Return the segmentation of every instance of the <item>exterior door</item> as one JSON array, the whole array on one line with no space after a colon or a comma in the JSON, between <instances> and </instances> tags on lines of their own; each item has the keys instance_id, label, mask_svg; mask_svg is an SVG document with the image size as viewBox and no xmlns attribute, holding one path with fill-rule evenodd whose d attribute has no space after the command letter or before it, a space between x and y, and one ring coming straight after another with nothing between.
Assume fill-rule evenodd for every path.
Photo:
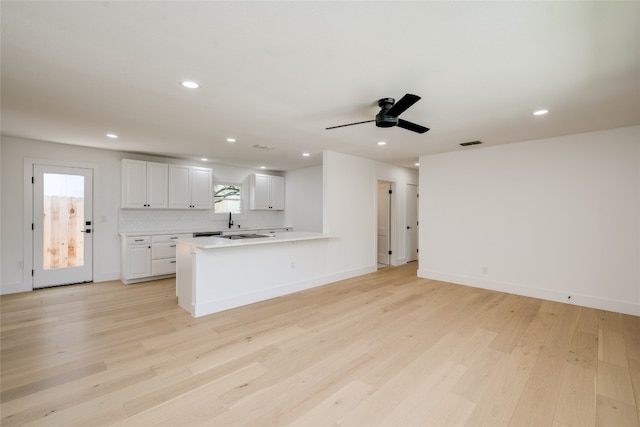
<instances>
[{"instance_id":1,"label":"exterior door","mask_svg":"<svg viewBox=\"0 0 640 427\"><path fill-rule=\"evenodd\" d=\"M93 280L92 256L93 238L93 220L92 216L93 196L93 169L88 169L34 164L34 179L33 258L33 287L38 288L76 283L89 282Z\"/></svg>"},{"instance_id":2,"label":"exterior door","mask_svg":"<svg viewBox=\"0 0 640 427\"><path fill-rule=\"evenodd\" d=\"M391 216L390 212L391 206L391 183L384 181L378 181L378 192L377 215L377 261L379 264L390 265L390 222Z\"/></svg>"},{"instance_id":3,"label":"exterior door","mask_svg":"<svg viewBox=\"0 0 640 427\"><path fill-rule=\"evenodd\" d=\"M407 186L407 210L406 223L407 231L406 229L407 253L407 262L416 261L418 258L418 240L419 236L418 221L418 186L409 184Z\"/></svg>"}]
</instances>

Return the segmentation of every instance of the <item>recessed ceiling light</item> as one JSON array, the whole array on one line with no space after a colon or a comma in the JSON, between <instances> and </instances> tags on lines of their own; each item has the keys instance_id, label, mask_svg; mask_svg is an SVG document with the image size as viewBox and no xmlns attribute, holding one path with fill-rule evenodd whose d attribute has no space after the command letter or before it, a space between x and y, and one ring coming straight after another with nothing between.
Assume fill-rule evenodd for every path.
<instances>
[{"instance_id":1,"label":"recessed ceiling light","mask_svg":"<svg viewBox=\"0 0 640 427\"><path fill-rule=\"evenodd\" d=\"M202 158L199 160L204 161L208 161L208 158Z\"/></svg>"},{"instance_id":2,"label":"recessed ceiling light","mask_svg":"<svg viewBox=\"0 0 640 427\"><path fill-rule=\"evenodd\" d=\"M541 110L534 111L533 114L534 115L538 116L547 114L549 111L546 109L539 109Z\"/></svg>"},{"instance_id":3,"label":"recessed ceiling light","mask_svg":"<svg viewBox=\"0 0 640 427\"><path fill-rule=\"evenodd\" d=\"M384 141L380 141L376 144L380 146L386 145L386 142Z\"/></svg>"},{"instance_id":4,"label":"recessed ceiling light","mask_svg":"<svg viewBox=\"0 0 640 427\"><path fill-rule=\"evenodd\" d=\"M232 143L236 142L236 139L234 138L230 138L232 137L226 139L226 141L230 143Z\"/></svg>"},{"instance_id":5,"label":"recessed ceiling light","mask_svg":"<svg viewBox=\"0 0 640 427\"><path fill-rule=\"evenodd\" d=\"M118 135L113 133L107 133L106 136L113 139L117 139L118 137Z\"/></svg>"},{"instance_id":6,"label":"recessed ceiling light","mask_svg":"<svg viewBox=\"0 0 640 427\"><path fill-rule=\"evenodd\" d=\"M201 86L197 83L192 81L185 81L181 82L181 84L183 87L191 89L196 89L200 87Z\"/></svg>"},{"instance_id":7,"label":"recessed ceiling light","mask_svg":"<svg viewBox=\"0 0 640 427\"><path fill-rule=\"evenodd\" d=\"M311 156L310 155L310 153L306 152L302 154L302 156L307 157Z\"/></svg>"}]
</instances>

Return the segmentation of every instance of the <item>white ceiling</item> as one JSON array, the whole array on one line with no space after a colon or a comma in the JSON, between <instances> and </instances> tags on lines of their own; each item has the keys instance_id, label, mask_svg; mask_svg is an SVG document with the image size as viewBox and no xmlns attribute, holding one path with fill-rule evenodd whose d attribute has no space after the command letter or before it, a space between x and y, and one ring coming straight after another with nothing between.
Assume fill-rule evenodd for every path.
<instances>
[{"instance_id":1,"label":"white ceiling","mask_svg":"<svg viewBox=\"0 0 640 427\"><path fill-rule=\"evenodd\" d=\"M321 163L321 151L332 150L408 167L421 155L464 149L457 144L476 139L492 145L640 124L640 2L630 2L186 2L25 2L1 1L1 80L2 134L63 143L197 160L204 156L215 162L254 168L263 165L272 170L288 170ZM400 117L432 129L421 135L398 128L376 128L373 123L331 130L324 127L371 119L378 113L377 99L385 97L401 98L407 92L423 98ZM200 90L183 89L178 82L189 79L201 83ZM541 107L551 111L541 118L530 114ZM119 134L117 141L105 137L108 131ZM226 137L236 137L237 143L226 143ZM273 147L269 149L251 148L257 144ZM375 144L383 139L388 145L381 147Z\"/></svg>"}]
</instances>

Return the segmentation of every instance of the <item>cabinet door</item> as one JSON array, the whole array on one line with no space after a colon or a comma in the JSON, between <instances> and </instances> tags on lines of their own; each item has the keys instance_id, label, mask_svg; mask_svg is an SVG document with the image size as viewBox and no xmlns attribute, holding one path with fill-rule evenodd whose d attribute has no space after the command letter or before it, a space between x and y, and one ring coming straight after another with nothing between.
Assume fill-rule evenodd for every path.
<instances>
[{"instance_id":1,"label":"cabinet door","mask_svg":"<svg viewBox=\"0 0 640 427\"><path fill-rule=\"evenodd\" d=\"M284 210L285 206L285 198L284 177L276 176L271 176L270 195L270 202L271 209L276 210Z\"/></svg>"},{"instance_id":2,"label":"cabinet door","mask_svg":"<svg viewBox=\"0 0 640 427\"><path fill-rule=\"evenodd\" d=\"M146 207L147 202L146 193L147 181L146 162L133 160L122 159L122 173L121 204L122 208L142 208Z\"/></svg>"},{"instance_id":3,"label":"cabinet door","mask_svg":"<svg viewBox=\"0 0 640 427\"><path fill-rule=\"evenodd\" d=\"M187 209L191 207L191 168L187 166L169 165L169 187L168 196L169 200L168 204L169 208Z\"/></svg>"},{"instance_id":4,"label":"cabinet door","mask_svg":"<svg viewBox=\"0 0 640 427\"><path fill-rule=\"evenodd\" d=\"M259 174L255 174L254 187L251 191L251 199L250 208L256 210L269 209L270 203L270 176L266 175Z\"/></svg>"},{"instance_id":5,"label":"cabinet door","mask_svg":"<svg viewBox=\"0 0 640 427\"><path fill-rule=\"evenodd\" d=\"M167 185L168 165L166 164L124 159L122 161L122 173L121 204L122 208L167 208Z\"/></svg>"},{"instance_id":6,"label":"cabinet door","mask_svg":"<svg viewBox=\"0 0 640 427\"><path fill-rule=\"evenodd\" d=\"M127 272L126 279L133 279L147 277L151 275L151 249L150 245L132 245L127 247Z\"/></svg>"},{"instance_id":7,"label":"cabinet door","mask_svg":"<svg viewBox=\"0 0 640 427\"><path fill-rule=\"evenodd\" d=\"M213 209L212 170L208 168L194 167L192 170L192 180L191 203L192 207L199 209Z\"/></svg>"},{"instance_id":8,"label":"cabinet door","mask_svg":"<svg viewBox=\"0 0 640 427\"><path fill-rule=\"evenodd\" d=\"M167 205L168 165L166 164L147 162L146 181L147 207L156 208L167 208L168 204Z\"/></svg>"}]
</instances>

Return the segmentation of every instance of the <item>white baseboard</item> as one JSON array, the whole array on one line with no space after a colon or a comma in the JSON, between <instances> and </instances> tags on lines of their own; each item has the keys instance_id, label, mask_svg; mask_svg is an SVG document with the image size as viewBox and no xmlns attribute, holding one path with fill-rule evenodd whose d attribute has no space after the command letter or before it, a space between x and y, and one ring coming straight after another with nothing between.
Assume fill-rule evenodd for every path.
<instances>
[{"instance_id":1,"label":"white baseboard","mask_svg":"<svg viewBox=\"0 0 640 427\"><path fill-rule=\"evenodd\" d=\"M485 289L559 302L626 314L640 316L640 302L635 303L631 302L614 300L573 293L570 296L565 293L543 288L537 288L473 277L455 275L423 269L418 269L418 277Z\"/></svg>"},{"instance_id":2,"label":"white baseboard","mask_svg":"<svg viewBox=\"0 0 640 427\"><path fill-rule=\"evenodd\" d=\"M0 295L3 295L17 293L32 291L32 285L29 283L14 283L12 284L2 284L0 290Z\"/></svg>"},{"instance_id":3,"label":"white baseboard","mask_svg":"<svg viewBox=\"0 0 640 427\"><path fill-rule=\"evenodd\" d=\"M107 281L120 280L120 272L111 272L109 273L94 273L93 282L103 282Z\"/></svg>"}]
</instances>

